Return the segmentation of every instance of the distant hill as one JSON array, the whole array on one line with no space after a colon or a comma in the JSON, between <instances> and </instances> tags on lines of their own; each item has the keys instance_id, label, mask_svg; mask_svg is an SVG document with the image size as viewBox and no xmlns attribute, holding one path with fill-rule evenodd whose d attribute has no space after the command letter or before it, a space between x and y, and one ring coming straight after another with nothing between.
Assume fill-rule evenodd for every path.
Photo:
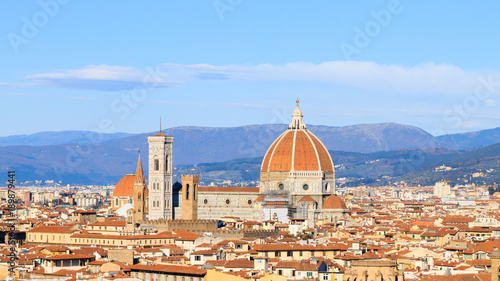
<instances>
[{"instance_id":1,"label":"distant hill","mask_svg":"<svg viewBox=\"0 0 500 281\"><path fill-rule=\"evenodd\" d=\"M467 183L486 184L500 183L500 143L494 145L470 151L459 151L442 148L419 150L404 150L369 153L344 152L340 151L330 151L335 167L336 177L340 186L347 186L368 185L372 186L402 184L415 185L432 185L436 182L444 179L450 180L451 184L463 184ZM241 182L252 186L259 178L260 168L262 157L241 159L215 163L204 163L182 167L179 167L179 175L184 171L200 174L203 184L220 183L224 181Z\"/></svg>"},{"instance_id":2,"label":"distant hill","mask_svg":"<svg viewBox=\"0 0 500 281\"><path fill-rule=\"evenodd\" d=\"M27 135L16 135L4 137L0 137L0 146L14 146L18 145L39 146L73 143L77 144L88 143L100 143L133 135L128 133L113 133L107 134L88 131L60 131L58 132L43 132Z\"/></svg>"},{"instance_id":3,"label":"distant hill","mask_svg":"<svg viewBox=\"0 0 500 281\"><path fill-rule=\"evenodd\" d=\"M19 182L39 180L54 180L66 184L115 184L125 173L134 172L138 150L142 152L145 169L147 174L147 153L148 149L147 136L157 132L132 135L121 133L104 135L98 143L88 143L88 137L81 131L49 132L25 136L13 136L0 139L1 143L10 143L16 146L0 146L0 170L5 171L12 169L17 170ZM376 153L391 152L385 155L388 166L381 166L374 172L373 165L354 165L352 173L357 173L359 177L375 177L382 168L390 169L393 162L402 157L421 157L418 153L413 155L411 151L431 150L440 144L435 138L420 128L392 123L381 124L368 124L340 127L316 126L308 126L308 129L318 136L329 150L338 151L334 155L334 163L369 161L378 157ZM174 136L174 150L173 161L175 166L187 166L201 163L228 162L235 173L241 169L235 164L227 161L262 157L272 143L288 126L283 124L272 125L256 125L228 128L196 127L178 127L165 130L163 132ZM443 160L452 152L443 148L437 152ZM429 161L435 157L428 157L424 162ZM51 143L46 146L41 143ZM245 178L254 178L252 175Z\"/></svg>"},{"instance_id":4,"label":"distant hill","mask_svg":"<svg viewBox=\"0 0 500 281\"><path fill-rule=\"evenodd\" d=\"M472 132L457 134L452 134L440 136L436 137L436 141L440 146L449 148L454 149L468 149L482 147L494 144L500 142L500 127L497 128Z\"/></svg>"}]
</instances>

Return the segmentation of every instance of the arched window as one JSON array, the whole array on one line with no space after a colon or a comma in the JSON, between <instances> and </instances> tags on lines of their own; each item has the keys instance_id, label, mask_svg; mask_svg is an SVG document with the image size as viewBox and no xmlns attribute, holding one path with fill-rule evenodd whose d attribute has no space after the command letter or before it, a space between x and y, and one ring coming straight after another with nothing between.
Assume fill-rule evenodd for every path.
<instances>
[{"instance_id":1,"label":"arched window","mask_svg":"<svg viewBox=\"0 0 500 281\"><path fill-rule=\"evenodd\" d=\"M165 170L168 170L169 168L168 163L169 165L168 161L168 157L170 156L166 155L165 166Z\"/></svg>"},{"instance_id":2,"label":"arched window","mask_svg":"<svg viewBox=\"0 0 500 281\"><path fill-rule=\"evenodd\" d=\"M160 160L156 159L154 161L154 170L157 171L159 170L159 161Z\"/></svg>"},{"instance_id":3,"label":"arched window","mask_svg":"<svg viewBox=\"0 0 500 281\"><path fill-rule=\"evenodd\" d=\"M193 187L193 200L196 200L196 184L194 184Z\"/></svg>"},{"instance_id":4,"label":"arched window","mask_svg":"<svg viewBox=\"0 0 500 281\"><path fill-rule=\"evenodd\" d=\"M185 186L186 190L186 200L189 200L189 184L186 184L186 188Z\"/></svg>"}]
</instances>

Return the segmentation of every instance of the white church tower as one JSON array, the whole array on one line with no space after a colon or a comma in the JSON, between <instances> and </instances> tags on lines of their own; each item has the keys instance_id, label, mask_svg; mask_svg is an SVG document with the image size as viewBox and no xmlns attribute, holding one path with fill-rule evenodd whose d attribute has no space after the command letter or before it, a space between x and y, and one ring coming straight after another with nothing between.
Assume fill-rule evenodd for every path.
<instances>
[{"instance_id":1,"label":"white church tower","mask_svg":"<svg viewBox=\"0 0 500 281\"><path fill-rule=\"evenodd\" d=\"M160 130L159 134L153 135L148 137L149 149L149 220L166 219L173 219L173 205L172 201L173 197L172 185L172 154L173 136L165 135Z\"/></svg>"}]
</instances>

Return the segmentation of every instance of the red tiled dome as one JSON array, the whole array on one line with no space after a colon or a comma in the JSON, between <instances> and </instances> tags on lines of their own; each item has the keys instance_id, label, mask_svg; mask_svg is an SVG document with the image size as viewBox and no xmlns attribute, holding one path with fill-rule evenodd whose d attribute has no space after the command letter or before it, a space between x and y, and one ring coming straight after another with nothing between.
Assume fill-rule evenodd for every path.
<instances>
[{"instance_id":1,"label":"red tiled dome","mask_svg":"<svg viewBox=\"0 0 500 281\"><path fill-rule=\"evenodd\" d=\"M134 196L134 192L133 185L134 187L135 174L127 174L118 182L114 189L113 194L114 197L132 197ZM148 188L146 188L145 195L146 196L148 196Z\"/></svg>"},{"instance_id":2,"label":"red tiled dome","mask_svg":"<svg viewBox=\"0 0 500 281\"><path fill-rule=\"evenodd\" d=\"M334 195L331 195L324 199L323 204L323 209L347 209L347 207L344 201L338 196Z\"/></svg>"},{"instance_id":3,"label":"red tiled dome","mask_svg":"<svg viewBox=\"0 0 500 281\"><path fill-rule=\"evenodd\" d=\"M303 171L314 171L333 172L333 163L329 153L326 148L317 137L306 129L299 130L293 129L289 129L279 136L274 142L268 150L264 158L261 169L262 172L276 172Z\"/></svg>"},{"instance_id":4,"label":"red tiled dome","mask_svg":"<svg viewBox=\"0 0 500 281\"><path fill-rule=\"evenodd\" d=\"M118 197L125 197L123 196L133 197L134 193L133 192L133 187L135 178L135 174L127 174L119 181L115 187L113 192L113 196Z\"/></svg>"}]
</instances>

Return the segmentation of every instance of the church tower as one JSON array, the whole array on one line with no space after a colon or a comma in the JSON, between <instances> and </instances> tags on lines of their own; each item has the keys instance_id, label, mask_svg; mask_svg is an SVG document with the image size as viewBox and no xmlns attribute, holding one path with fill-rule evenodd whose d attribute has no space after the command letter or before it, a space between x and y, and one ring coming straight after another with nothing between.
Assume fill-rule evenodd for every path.
<instances>
[{"instance_id":1,"label":"church tower","mask_svg":"<svg viewBox=\"0 0 500 281\"><path fill-rule=\"evenodd\" d=\"M142 163L141 158L139 153L139 155L133 187L134 197L133 199L135 215L135 221L137 222L141 221L146 222L146 193L147 187L145 181L145 177L143 171Z\"/></svg>"},{"instance_id":2,"label":"church tower","mask_svg":"<svg viewBox=\"0 0 500 281\"><path fill-rule=\"evenodd\" d=\"M198 189L199 175L182 175L181 180L182 178L182 219L187 220L197 220L198 206L197 199L198 201Z\"/></svg>"},{"instance_id":3,"label":"church tower","mask_svg":"<svg viewBox=\"0 0 500 281\"><path fill-rule=\"evenodd\" d=\"M149 220L168 219L173 219L173 206L172 201L173 197L172 186L172 154L173 136L165 135L160 130L159 134L148 137L149 149Z\"/></svg>"}]
</instances>

